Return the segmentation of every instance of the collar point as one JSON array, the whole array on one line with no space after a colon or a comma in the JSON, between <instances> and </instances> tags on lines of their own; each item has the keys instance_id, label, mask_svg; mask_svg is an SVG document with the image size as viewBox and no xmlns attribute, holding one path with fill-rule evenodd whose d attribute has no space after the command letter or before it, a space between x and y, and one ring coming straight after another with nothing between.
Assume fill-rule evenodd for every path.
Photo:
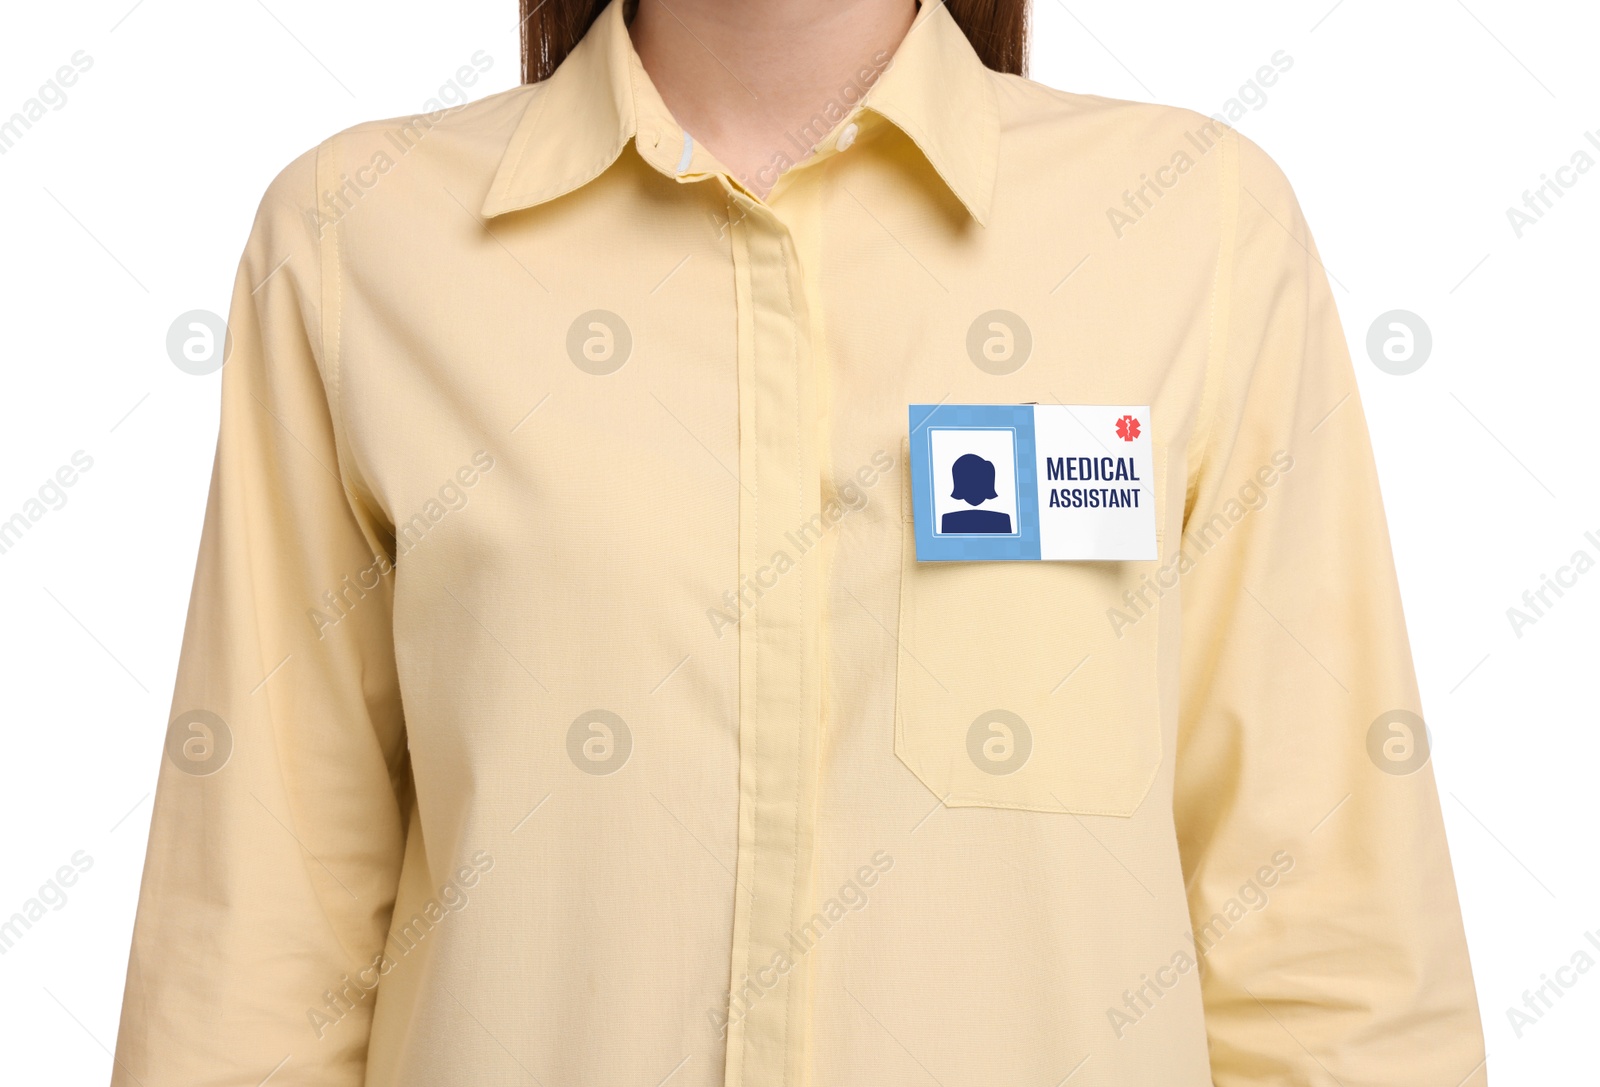
<instances>
[{"instance_id":1,"label":"collar point","mask_svg":"<svg viewBox=\"0 0 1600 1087\"><path fill-rule=\"evenodd\" d=\"M483 220L492 219L511 210L513 206L513 202L501 194L491 193L485 200L480 209L479 215Z\"/></svg>"}]
</instances>

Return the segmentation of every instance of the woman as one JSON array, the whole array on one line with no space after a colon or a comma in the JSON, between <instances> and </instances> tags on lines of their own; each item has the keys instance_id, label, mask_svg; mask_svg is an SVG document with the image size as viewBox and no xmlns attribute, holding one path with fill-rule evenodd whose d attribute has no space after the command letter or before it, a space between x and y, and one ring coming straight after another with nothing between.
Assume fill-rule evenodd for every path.
<instances>
[{"instance_id":1,"label":"woman","mask_svg":"<svg viewBox=\"0 0 1600 1087\"><path fill-rule=\"evenodd\" d=\"M525 14L530 84L449 114L365 124L293 162L268 191L237 281L220 444L129 971L116 1083L462 1084L1483 1084L1482 1037L1368 441L1326 277L1288 184L1262 151L1216 122L1184 111L1063 94L1021 79L1023 3L639 1L636 9L547 0ZM1139 490L1120 508L1035 511L1035 561L919 561L946 430L980 436L1025 491L1077 456L1122 456Z\"/></svg>"}]
</instances>

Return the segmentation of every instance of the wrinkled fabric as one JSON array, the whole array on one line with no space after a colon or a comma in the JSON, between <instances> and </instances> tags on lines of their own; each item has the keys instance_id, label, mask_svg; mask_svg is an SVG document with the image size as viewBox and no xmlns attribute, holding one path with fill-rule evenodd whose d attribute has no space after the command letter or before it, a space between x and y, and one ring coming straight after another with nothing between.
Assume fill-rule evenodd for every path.
<instances>
[{"instance_id":1,"label":"wrinkled fabric","mask_svg":"<svg viewBox=\"0 0 1600 1087\"><path fill-rule=\"evenodd\" d=\"M114 1080L117 1085L698 1085L1484 1085L1481 1029L1369 441L1327 277L1289 184L1259 148L1208 117L1060 92L984 69L943 7L926 6L883 73L869 70L794 141L796 164L759 200L677 125L644 74L614 4L552 78L449 113L360 125L293 162L268 190L244 256L232 307L220 439L134 934ZM907 491L907 404L1149 404L1159 557L1148 562L917 563ZM1021 741L1032 754L1015 773L982 763Z\"/></svg>"}]
</instances>

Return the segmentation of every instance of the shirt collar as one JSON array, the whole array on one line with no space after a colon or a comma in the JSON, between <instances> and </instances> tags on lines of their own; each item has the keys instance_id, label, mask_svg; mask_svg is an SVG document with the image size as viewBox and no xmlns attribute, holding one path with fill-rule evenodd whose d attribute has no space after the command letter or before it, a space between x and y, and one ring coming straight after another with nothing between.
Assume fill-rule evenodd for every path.
<instances>
[{"instance_id":1,"label":"shirt collar","mask_svg":"<svg viewBox=\"0 0 1600 1087\"><path fill-rule=\"evenodd\" d=\"M562 64L533 94L502 159L481 211L485 218L532 207L578 189L612 165L631 139L642 158L662 174L687 181L707 176L684 163L689 141L661 100L632 46L624 19L624 0L613 0ZM975 220L984 224L990 213L998 164L999 132L998 109L992 78L941 1L924 3L890 63L860 104L905 132Z\"/></svg>"}]
</instances>

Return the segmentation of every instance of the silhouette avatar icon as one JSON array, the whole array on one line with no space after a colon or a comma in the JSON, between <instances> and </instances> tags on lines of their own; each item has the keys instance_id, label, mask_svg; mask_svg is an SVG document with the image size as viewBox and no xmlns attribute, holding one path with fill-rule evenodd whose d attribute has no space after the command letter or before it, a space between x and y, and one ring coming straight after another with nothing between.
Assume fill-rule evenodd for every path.
<instances>
[{"instance_id":1,"label":"silhouette avatar icon","mask_svg":"<svg viewBox=\"0 0 1600 1087\"><path fill-rule=\"evenodd\" d=\"M954 486L950 496L975 506L999 496L995 488L995 467L991 462L975 454L969 453L957 458L952 467ZM995 510L970 509L953 511L942 515L941 522L941 533L992 534L1010 534L1012 529L1011 515Z\"/></svg>"}]
</instances>

